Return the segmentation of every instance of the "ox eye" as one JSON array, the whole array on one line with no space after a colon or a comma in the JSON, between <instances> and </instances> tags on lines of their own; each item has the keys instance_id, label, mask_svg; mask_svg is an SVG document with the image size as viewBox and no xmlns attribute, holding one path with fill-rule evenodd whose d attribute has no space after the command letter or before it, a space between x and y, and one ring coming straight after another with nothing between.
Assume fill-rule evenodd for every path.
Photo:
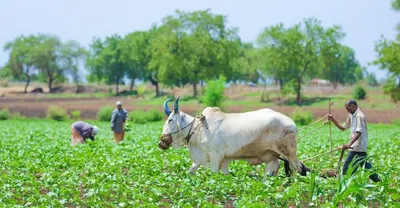
<instances>
[{"instance_id":1,"label":"ox eye","mask_svg":"<svg viewBox=\"0 0 400 208\"><path fill-rule=\"evenodd\" d=\"M174 119L169 119L168 122L169 123Z\"/></svg>"}]
</instances>

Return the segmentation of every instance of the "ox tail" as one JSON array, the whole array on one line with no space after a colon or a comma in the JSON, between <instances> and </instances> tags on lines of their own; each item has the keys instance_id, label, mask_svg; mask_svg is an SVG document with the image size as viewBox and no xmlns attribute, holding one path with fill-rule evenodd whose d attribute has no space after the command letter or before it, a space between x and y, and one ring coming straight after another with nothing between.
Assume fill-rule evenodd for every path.
<instances>
[{"instance_id":1,"label":"ox tail","mask_svg":"<svg viewBox=\"0 0 400 208\"><path fill-rule=\"evenodd\" d=\"M287 159L280 156L279 155L279 159L283 161L284 163L284 170L287 177L289 177L290 176L292 172L290 166L289 160L287 160ZM305 176L307 175L307 172L313 172L312 170L304 165L304 163L300 162L301 164L301 171L300 175Z\"/></svg>"}]
</instances>

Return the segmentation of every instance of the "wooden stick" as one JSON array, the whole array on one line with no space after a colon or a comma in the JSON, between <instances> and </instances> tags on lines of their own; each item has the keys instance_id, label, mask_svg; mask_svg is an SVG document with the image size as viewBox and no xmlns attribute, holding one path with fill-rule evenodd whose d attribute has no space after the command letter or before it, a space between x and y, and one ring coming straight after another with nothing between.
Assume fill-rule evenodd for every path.
<instances>
[{"instance_id":1,"label":"wooden stick","mask_svg":"<svg viewBox=\"0 0 400 208\"><path fill-rule=\"evenodd\" d=\"M324 152L315 156L304 159L301 161L306 161L314 159L326 154L328 154L334 152L338 150L342 150L342 146L338 147L334 149L327 152ZM351 146L349 149L353 149Z\"/></svg>"},{"instance_id":2,"label":"wooden stick","mask_svg":"<svg viewBox=\"0 0 400 208\"><path fill-rule=\"evenodd\" d=\"M329 124L330 129L329 127L330 141L330 150L332 150L332 126L330 121ZM331 114L331 102L330 99L332 98L329 98L329 114Z\"/></svg>"},{"instance_id":3,"label":"wooden stick","mask_svg":"<svg viewBox=\"0 0 400 208\"><path fill-rule=\"evenodd\" d=\"M330 150L330 151L319 154L315 156L304 159L301 161L306 161L317 158L325 154L331 153L338 150L342 149L342 147L339 147L333 150Z\"/></svg>"},{"instance_id":4,"label":"wooden stick","mask_svg":"<svg viewBox=\"0 0 400 208\"><path fill-rule=\"evenodd\" d=\"M329 126L330 142L330 146L331 154L332 152L332 145L333 147L332 140L332 127L331 123L333 122L329 122ZM331 98L329 98L329 113L331 116ZM331 155L331 161L333 157L332 158L332 154ZM333 164L332 162L332 166L333 168Z\"/></svg>"}]
</instances>

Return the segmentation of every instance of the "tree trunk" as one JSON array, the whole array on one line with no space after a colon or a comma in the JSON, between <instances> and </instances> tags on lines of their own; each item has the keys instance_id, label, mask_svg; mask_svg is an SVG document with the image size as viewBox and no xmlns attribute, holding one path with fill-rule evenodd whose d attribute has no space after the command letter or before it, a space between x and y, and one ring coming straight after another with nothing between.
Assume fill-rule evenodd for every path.
<instances>
[{"instance_id":1,"label":"tree trunk","mask_svg":"<svg viewBox=\"0 0 400 208\"><path fill-rule=\"evenodd\" d=\"M30 83L30 76L27 76L27 81L24 89L24 93L27 93L27 89Z\"/></svg>"},{"instance_id":2,"label":"tree trunk","mask_svg":"<svg viewBox=\"0 0 400 208\"><path fill-rule=\"evenodd\" d=\"M131 81L130 88L131 93L133 90L134 84L134 80L136 79L132 79Z\"/></svg>"},{"instance_id":3,"label":"tree trunk","mask_svg":"<svg viewBox=\"0 0 400 208\"><path fill-rule=\"evenodd\" d=\"M338 82L334 82L332 83L333 85L333 89L337 89L338 85Z\"/></svg>"},{"instance_id":4,"label":"tree trunk","mask_svg":"<svg viewBox=\"0 0 400 208\"><path fill-rule=\"evenodd\" d=\"M157 98L160 94L159 91L159 87L158 83L152 76L151 74L149 77L149 79L152 85L154 85L156 89L156 96Z\"/></svg>"},{"instance_id":5,"label":"tree trunk","mask_svg":"<svg viewBox=\"0 0 400 208\"><path fill-rule=\"evenodd\" d=\"M335 76L334 80L332 82L333 89L336 89L337 88L339 84L339 79L340 81L339 76L341 76L337 73Z\"/></svg>"},{"instance_id":6,"label":"tree trunk","mask_svg":"<svg viewBox=\"0 0 400 208\"><path fill-rule=\"evenodd\" d=\"M117 77L116 82L116 95L119 95L119 77Z\"/></svg>"},{"instance_id":7,"label":"tree trunk","mask_svg":"<svg viewBox=\"0 0 400 208\"><path fill-rule=\"evenodd\" d=\"M204 83L202 79L200 82L201 89L202 93L201 91L202 95L204 95Z\"/></svg>"},{"instance_id":8,"label":"tree trunk","mask_svg":"<svg viewBox=\"0 0 400 208\"><path fill-rule=\"evenodd\" d=\"M297 87L296 92L297 94L296 99L297 105L300 105L301 103L301 93L300 95L301 91L301 80L299 79L297 79Z\"/></svg>"},{"instance_id":9,"label":"tree trunk","mask_svg":"<svg viewBox=\"0 0 400 208\"><path fill-rule=\"evenodd\" d=\"M193 97L197 97L197 82L194 82L192 83L193 87Z\"/></svg>"},{"instance_id":10,"label":"tree trunk","mask_svg":"<svg viewBox=\"0 0 400 208\"><path fill-rule=\"evenodd\" d=\"M261 101L263 102L267 101L267 99L266 101L264 97L266 88L266 82L264 82L263 91L262 92Z\"/></svg>"},{"instance_id":11,"label":"tree trunk","mask_svg":"<svg viewBox=\"0 0 400 208\"><path fill-rule=\"evenodd\" d=\"M282 93L283 89L283 80L281 79L277 80L279 81L280 90Z\"/></svg>"},{"instance_id":12,"label":"tree trunk","mask_svg":"<svg viewBox=\"0 0 400 208\"><path fill-rule=\"evenodd\" d=\"M156 97L159 97L160 96L159 89L159 85L157 81L155 85L156 89Z\"/></svg>"},{"instance_id":13,"label":"tree trunk","mask_svg":"<svg viewBox=\"0 0 400 208\"><path fill-rule=\"evenodd\" d=\"M48 86L50 94L51 93L53 93L53 87L52 89L53 79L51 78L49 78Z\"/></svg>"}]
</instances>

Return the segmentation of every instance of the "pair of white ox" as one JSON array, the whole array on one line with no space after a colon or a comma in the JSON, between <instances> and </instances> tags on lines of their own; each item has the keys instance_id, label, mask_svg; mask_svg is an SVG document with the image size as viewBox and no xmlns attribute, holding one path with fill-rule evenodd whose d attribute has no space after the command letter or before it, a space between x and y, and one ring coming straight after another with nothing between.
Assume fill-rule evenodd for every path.
<instances>
[{"instance_id":1,"label":"pair of white ox","mask_svg":"<svg viewBox=\"0 0 400 208\"><path fill-rule=\"evenodd\" d=\"M272 176L276 175L280 164L280 159L284 161L286 176L291 174L290 167L305 176L308 170L297 158L296 125L292 119L278 112L268 109L263 109L255 111L243 113L225 113L216 107L209 107L205 108L200 117L193 117L183 112L179 111L179 96L174 103L174 110L171 112L168 107L169 99L164 102L164 110L168 117L164 125L160 141L158 146L163 149L167 149L172 145L177 148L184 146L189 147L190 156L193 162L189 172L193 173L202 165L210 168L212 172L218 172L222 169L223 174L229 174L228 162L236 160L246 160L251 164L256 164L267 163L264 178L267 176Z\"/></svg>"}]
</instances>

